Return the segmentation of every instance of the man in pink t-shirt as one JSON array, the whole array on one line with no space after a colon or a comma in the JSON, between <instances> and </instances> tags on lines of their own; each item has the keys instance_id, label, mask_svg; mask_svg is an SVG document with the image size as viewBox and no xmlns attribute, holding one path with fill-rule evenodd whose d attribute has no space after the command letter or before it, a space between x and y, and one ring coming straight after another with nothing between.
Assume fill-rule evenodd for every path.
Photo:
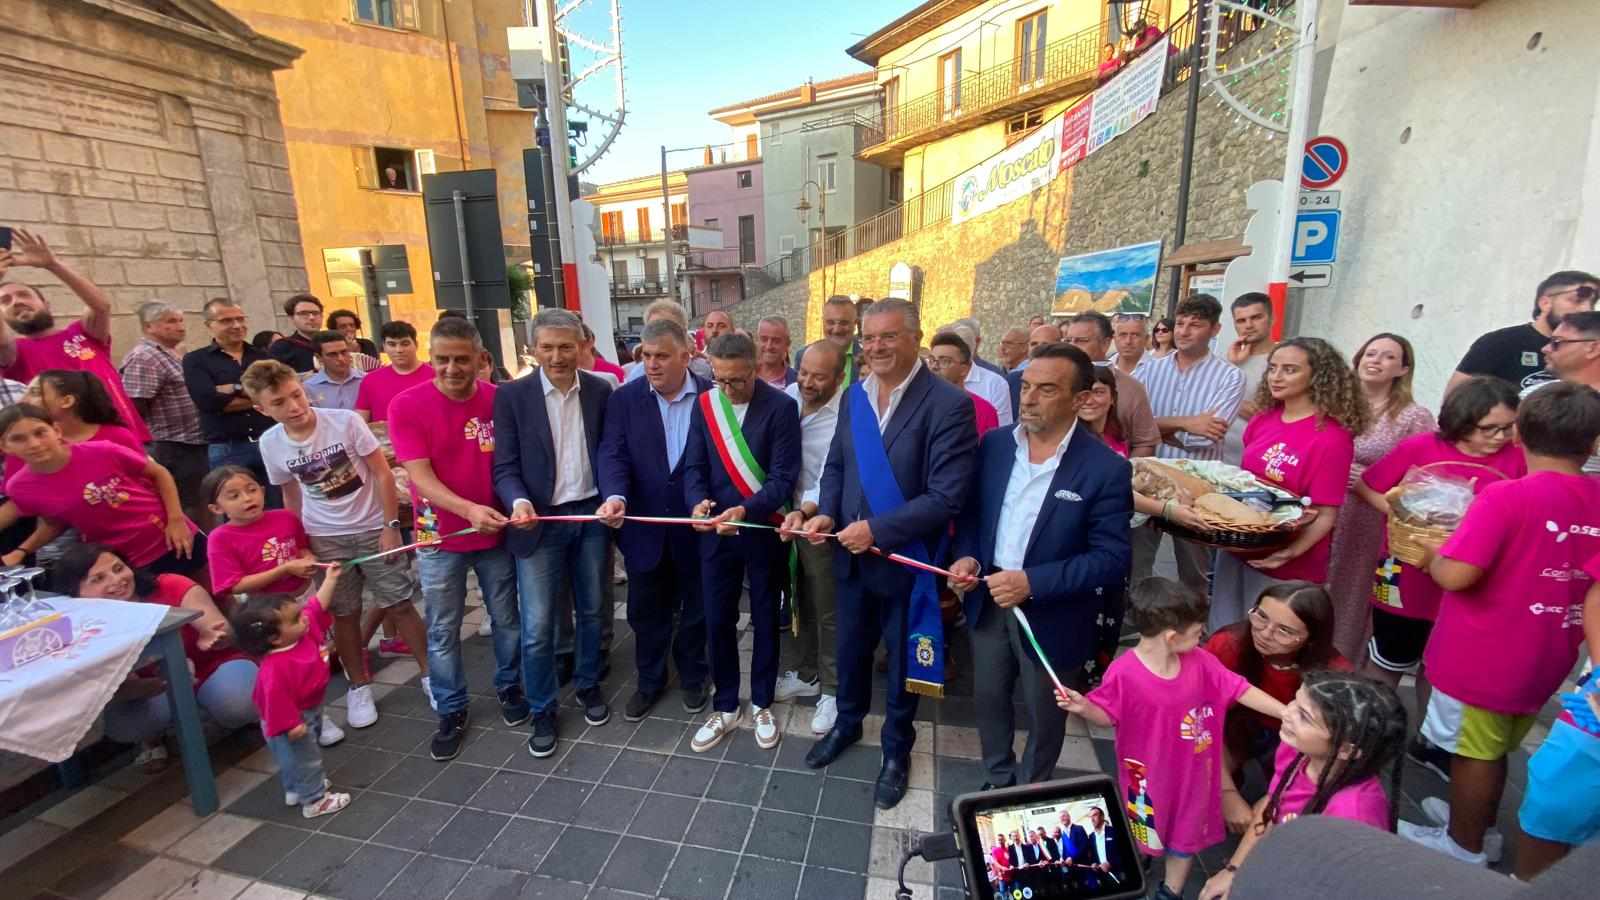
<instances>
[{"instance_id":1,"label":"man in pink t-shirt","mask_svg":"<svg viewBox=\"0 0 1600 900\"><path fill-rule=\"evenodd\" d=\"M100 288L59 260L43 238L21 228L13 232L13 249L0 252L0 278L12 267L35 267L50 272L80 298L87 309L81 320L64 325L57 322L44 296L32 286L15 282L0 284L0 368L6 378L25 383L40 372L51 369L83 370L94 374L104 383L124 423L145 443L152 439L148 428L127 395L120 376L111 359L110 319L113 302Z\"/></svg>"},{"instance_id":2,"label":"man in pink t-shirt","mask_svg":"<svg viewBox=\"0 0 1600 900\"><path fill-rule=\"evenodd\" d=\"M532 714L521 685L519 606L514 561L501 545L502 533L510 521L501 509L493 488L494 385L476 380L483 346L477 327L463 317L440 318L429 335L434 380L402 392L390 405L390 434L396 457L409 474L417 540L439 542L417 551L427 619L430 691L441 721L430 748L433 759L444 762L458 755L467 736L469 699L460 645L468 569L475 571L490 620L496 665L494 681L504 723L512 727L526 723Z\"/></svg>"},{"instance_id":3,"label":"man in pink t-shirt","mask_svg":"<svg viewBox=\"0 0 1600 900\"><path fill-rule=\"evenodd\" d=\"M416 329L411 323L397 320L385 323L380 330L385 352L391 363L365 375L358 390L355 409L368 423L379 423L387 421L389 409L394 398L412 387L431 382L435 375L433 366L418 359L418 337Z\"/></svg>"},{"instance_id":4,"label":"man in pink t-shirt","mask_svg":"<svg viewBox=\"0 0 1600 900\"><path fill-rule=\"evenodd\" d=\"M972 353L964 339L953 332L941 332L932 338L928 366L945 381L964 391L966 380L972 366ZM968 395L973 401L978 437L982 436L999 425L998 413L994 406L984 398L968 391Z\"/></svg>"}]
</instances>

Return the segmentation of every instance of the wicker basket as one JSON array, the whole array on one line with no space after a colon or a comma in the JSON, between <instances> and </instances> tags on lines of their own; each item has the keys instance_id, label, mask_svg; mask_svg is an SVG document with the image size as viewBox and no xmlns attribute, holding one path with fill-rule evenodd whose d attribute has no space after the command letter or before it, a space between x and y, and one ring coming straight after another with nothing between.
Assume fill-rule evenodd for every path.
<instances>
[{"instance_id":1,"label":"wicker basket","mask_svg":"<svg viewBox=\"0 0 1600 900\"><path fill-rule=\"evenodd\" d=\"M1426 558L1428 547L1440 545L1450 537L1454 529L1413 524L1400 519L1394 512L1398 500L1405 490L1405 485L1397 485L1385 493L1390 509L1387 519L1389 554L1399 562L1415 567L1420 567ZM1487 465L1462 461L1440 461L1415 467L1419 469L1427 469L1434 466L1455 466L1481 469L1500 479L1507 477L1501 472Z\"/></svg>"},{"instance_id":2,"label":"wicker basket","mask_svg":"<svg viewBox=\"0 0 1600 900\"><path fill-rule=\"evenodd\" d=\"M1252 525L1201 518L1208 527L1199 531L1158 517L1150 518L1156 527L1188 541L1224 549L1242 556L1267 555L1291 543L1300 530L1314 520L1319 512L1313 508L1305 508L1299 518L1290 521L1263 525Z\"/></svg>"}]
</instances>

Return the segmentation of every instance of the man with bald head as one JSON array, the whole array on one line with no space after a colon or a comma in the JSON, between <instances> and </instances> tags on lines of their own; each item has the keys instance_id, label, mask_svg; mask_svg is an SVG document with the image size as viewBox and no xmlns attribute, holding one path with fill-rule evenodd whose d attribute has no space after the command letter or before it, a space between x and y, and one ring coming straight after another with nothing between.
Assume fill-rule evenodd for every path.
<instances>
[{"instance_id":1,"label":"man with bald head","mask_svg":"<svg viewBox=\"0 0 1600 900\"><path fill-rule=\"evenodd\" d=\"M843 373L841 383L845 386L856 383L863 375L861 346L857 338L859 314L856 302L846 295L833 295L828 298L823 307L822 318L823 337L845 352ZM798 370L801 364L801 356L807 349L803 347L794 356L794 367Z\"/></svg>"},{"instance_id":2,"label":"man with bald head","mask_svg":"<svg viewBox=\"0 0 1600 900\"><path fill-rule=\"evenodd\" d=\"M1027 367L1034 351L1042 346L1062 341L1064 336L1061 328L1054 324L1046 323L1033 327L1028 334L1027 343L1027 358L1023 359L1006 377L1013 410L1020 410L1021 371Z\"/></svg>"},{"instance_id":3,"label":"man with bald head","mask_svg":"<svg viewBox=\"0 0 1600 900\"><path fill-rule=\"evenodd\" d=\"M1006 331L1001 340L998 358L1001 367L1008 373L1016 368L1027 358L1029 330L1021 327L1016 327Z\"/></svg>"}]
</instances>

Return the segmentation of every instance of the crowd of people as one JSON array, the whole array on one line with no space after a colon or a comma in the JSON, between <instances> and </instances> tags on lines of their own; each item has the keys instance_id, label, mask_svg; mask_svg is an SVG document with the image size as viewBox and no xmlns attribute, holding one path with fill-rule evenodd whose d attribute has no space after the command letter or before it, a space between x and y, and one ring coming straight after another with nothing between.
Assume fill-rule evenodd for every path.
<instances>
[{"instance_id":1,"label":"crowd of people","mask_svg":"<svg viewBox=\"0 0 1600 900\"><path fill-rule=\"evenodd\" d=\"M1116 730L1117 770L1136 847L1165 860L1156 896L1179 896L1195 854L1241 833L1232 863L1207 883L1203 897L1226 897L1234 870L1274 824L1316 813L1393 829L1402 754L1439 770L1451 783L1434 825L1399 823L1400 832L1470 864L1488 859L1508 758L1600 629L1600 521L1600 456L1600 279L1559 271L1537 286L1532 322L1486 335L1463 358L1436 415L1412 396L1415 349L1401 334L1377 333L1349 356L1315 336L1275 342L1269 298L1245 293L1228 306L1238 340L1217 349L1223 304L1191 294L1168 319L1088 313L1007 328L991 363L975 318L926 329L912 302L828 297L818 339L797 349L782 317L738 325L719 310L696 331L674 301L652 303L633 360L605 361L579 315L549 308L533 316L530 366L515 379L497 373L473 322L447 312L423 338L405 321L383 324L380 347L360 336L360 317L303 293L284 302L291 332L250 334L245 310L225 297L202 308L211 342L186 353L183 311L157 301L136 310L144 338L113 367L108 296L21 229L0 269L43 268L83 302L82 316L64 327L39 289L0 282L4 562L45 561L63 593L196 609L184 637L202 710L224 728L257 720L280 767L286 800L315 818L350 802L323 777L318 749L343 739L341 726L321 713L332 657L349 679L344 728L378 721L368 649L414 659L438 722L430 754L450 761L467 740L471 714L461 640L471 571L487 618L499 715L508 726L529 725L528 753L547 758L560 747L559 690L570 681L588 726L607 724L612 574L625 577L637 680L621 715L637 722L670 695L700 721L689 746L710 751L746 723L766 751L785 737L774 704L815 696L806 764L820 770L861 739L879 671L887 686L875 804L892 809L906 793L918 697L943 695L951 635L962 629L971 644L985 789L1053 778L1070 714ZM1314 513L1286 544L1262 556L1205 545L1192 507L1135 492L1130 459L1224 461L1300 499ZM1530 767L1516 868L1527 878L1600 831L1600 725L1593 692L1571 702ZM1416 566L1391 557L1383 534L1391 489L1420 467L1472 472L1477 497L1460 526ZM1095 840L1065 823L1062 832L995 838L991 881L1093 877ZM107 736L139 746L140 765L164 765L170 712L153 672L134 673L106 709ZM1414 674L1421 731L1410 726L1396 686ZM1170 538L1178 580L1152 577L1158 550ZM740 663L741 598L748 597L749 671ZM1252 771L1267 788L1246 797Z\"/></svg>"}]
</instances>

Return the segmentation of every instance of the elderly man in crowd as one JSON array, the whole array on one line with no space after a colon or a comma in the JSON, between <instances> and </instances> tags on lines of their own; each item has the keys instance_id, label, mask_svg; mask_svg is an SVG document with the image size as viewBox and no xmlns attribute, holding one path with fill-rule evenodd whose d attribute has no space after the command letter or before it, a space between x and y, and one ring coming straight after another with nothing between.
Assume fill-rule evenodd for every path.
<instances>
[{"instance_id":1,"label":"elderly man in crowd","mask_svg":"<svg viewBox=\"0 0 1600 900\"><path fill-rule=\"evenodd\" d=\"M687 333L688 329L688 315L683 306L675 301L663 298L648 305L645 310L644 321L646 327L659 318L674 322ZM688 347L690 353L689 370L697 377L708 380L711 374L709 363L702 357L697 355L694 347L691 343ZM624 383L632 382L644 375L644 362L630 362L625 368Z\"/></svg>"},{"instance_id":2,"label":"elderly man in crowd","mask_svg":"<svg viewBox=\"0 0 1600 900\"><path fill-rule=\"evenodd\" d=\"M1111 358L1114 366L1123 374L1139 378L1143 367L1149 362L1145 355L1149 342L1149 317L1141 314L1118 314L1113 320L1113 339L1116 349Z\"/></svg>"},{"instance_id":3,"label":"elderly man in crowd","mask_svg":"<svg viewBox=\"0 0 1600 900\"><path fill-rule=\"evenodd\" d=\"M1015 327L1006 331L1002 338L998 355L999 364L1008 374L1022 364L1027 357L1029 338L1029 330L1021 327Z\"/></svg>"},{"instance_id":4,"label":"elderly man in crowd","mask_svg":"<svg viewBox=\"0 0 1600 900\"><path fill-rule=\"evenodd\" d=\"M144 335L123 360L121 376L128 395L151 430L149 455L173 474L186 514L197 521L205 521L205 504L199 497L199 484L209 469L206 439L200 428L199 413L185 385L182 357L178 350L187 335L183 312L166 301L152 301L141 305L136 312Z\"/></svg>"},{"instance_id":5,"label":"elderly man in crowd","mask_svg":"<svg viewBox=\"0 0 1600 900\"><path fill-rule=\"evenodd\" d=\"M787 320L778 316L768 316L759 320L755 341L758 350L757 377L781 391L796 382L797 371L788 365L791 338Z\"/></svg>"},{"instance_id":6,"label":"elderly man in crowd","mask_svg":"<svg viewBox=\"0 0 1600 900\"><path fill-rule=\"evenodd\" d=\"M12 232L13 243L10 251L0 251L0 278L14 268L37 268L53 275L78 297L85 307L81 320L64 324L55 319L50 304L39 290L26 284L11 282L0 284L0 370L6 378L25 384L42 371L54 369L81 370L95 375L106 388L125 423L143 442L152 439L148 428L124 389L123 382L112 362L110 323L112 311L112 299L99 287L59 259L43 238L19 227Z\"/></svg>"},{"instance_id":7,"label":"elderly man in crowd","mask_svg":"<svg viewBox=\"0 0 1600 900\"><path fill-rule=\"evenodd\" d=\"M1013 410L1020 410L1021 371L1030 365L1032 353L1040 347L1062 341L1064 336L1060 327L1051 323L1043 323L1030 328L1027 345L1028 358L1023 359L1021 363L1006 375Z\"/></svg>"}]
</instances>

